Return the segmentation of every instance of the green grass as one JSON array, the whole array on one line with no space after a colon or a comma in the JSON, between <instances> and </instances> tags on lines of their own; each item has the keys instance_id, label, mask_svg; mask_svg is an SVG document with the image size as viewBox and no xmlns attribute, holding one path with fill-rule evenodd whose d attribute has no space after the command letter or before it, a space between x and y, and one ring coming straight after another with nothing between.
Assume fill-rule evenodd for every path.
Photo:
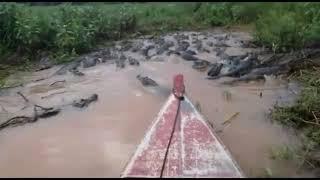
<instances>
[{"instance_id":1,"label":"green grass","mask_svg":"<svg viewBox=\"0 0 320 180\"><path fill-rule=\"evenodd\" d=\"M49 51L56 59L59 63L68 61L68 57L72 57L76 54L80 54L88 52L102 42L116 40L127 37L129 35L138 32L144 34L148 33L173 31L192 28L197 29L207 27L200 22L195 21L193 10L196 3L118 3L114 4L96 3L88 3L81 5L73 5L66 3L61 4L57 6L30 6L20 3L2 3L0 6L0 53L1 58L0 64L10 64L11 62L6 61L10 55L15 54L19 57L27 56L31 59L36 60L37 55L42 51Z\"/></svg>"},{"instance_id":2,"label":"green grass","mask_svg":"<svg viewBox=\"0 0 320 180\"><path fill-rule=\"evenodd\" d=\"M292 150L289 146L283 145L285 146L276 147L272 148L270 154L270 158L280 160L293 160L295 155L295 153L293 149Z\"/></svg>"},{"instance_id":3,"label":"green grass","mask_svg":"<svg viewBox=\"0 0 320 180\"><path fill-rule=\"evenodd\" d=\"M189 3L185 2L177 3L163 3L156 2L152 3L119 3L115 4L95 3L88 3L81 5L73 5L65 3L55 6L30 6L19 3L2 3L0 6L0 45L15 52L19 48L19 52L31 55L36 54L38 50L48 50L54 52L61 51L68 53L74 51L77 53L83 53L89 50L101 41L105 41L119 39L136 32L147 33L208 28L208 27L226 25L231 23L240 22L247 23L254 20L258 13L256 5L225 3ZM263 10L260 4L258 9Z\"/></svg>"},{"instance_id":4,"label":"green grass","mask_svg":"<svg viewBox=\"0 0 320 180\"><path fill-rule=\"evenodd\" d=\"M320 15L320 3L279 3L273 5L270 9L261 14L259 14L259 18L255 21L256 29L255 37L256 41L265 46L270 47L273 51L278 52L285 52L293 50L301 49L307 43L311 41L316 41L320 39L319 31L320 23L319 19Z\"/></svg>"},{"instance_id":5,"label":"green grass","mask_svg":"<svg viewBox=\"0 0 320 180\"><path fill-rule=\"evenodd\" d=\"M273 177L273 173L271 169L267 167L263 169L261 174L256 177L258 178L272 178Z\"/></svg>"},{"instance_id":6,"label":"green grass","mask_svg":"<svg viewBox=\"0 0 320 180\"><path fill-rule=\"evenodd\" d=\"M61 4L57 6L30 6L20 3L1 3L0 8L0 64L16 64L10 61L12 54L20 59L25 58L37 61L37 55L42 51L48 51L55 60L59 63L69 62L73 57L87 52L101 43L124 38L131 34L138 32L144 34L158 32L165 32L195 27L201 27L194 21L192 11L194 8L194 3L117 3L113 4L99 3L88 3L81 5L73 5L66 3ZM0 78L1 79L5 78L9 73L9 66L3 69ZM25 62L21 59L20 64Z\"/></svg>"},{"instance_id":7,"label":"green grass","mask_svg":"<svg viewBox=\"0 0 320 180\"><path fill-rule=\"evenodd\" d=\"M296 49L300 47L307 41L320 39L318 34L320 29L319 20L319 7L318 3L219 3L192 3L184 2L166 3L154 2L152 3L87 3L79 5L72 5L69 3L63 3L56 6L31 6L20 3L4 3L0 4L0 46L1 48L0 55L6 54L5 49L15 52L19 49L19 53L30 55L32 60L38 52L46 50L55 53L59 52L68 53L75 52L79 54L87 52L101 42L119 39L125 37L129 34L139 32L143 34L156 32L161 33L172 31L201 29L216 26L256 23L256 41L277 51L285 51L292 48Z\"/></svg>"},{"instance_id":8,"label":"green grass","mask_svg":"<svg viewBox=\"0 0 320 180\"><path fill-rule=\"evenodd\" d=\"M320 167L320 159L313 158L312 154L320 152L320 113L319 109L320 105L320 83L319 79L320 75L320 69L308 69L302 70L296 73L295 78L301 82L304 86L300 96L298 97L297 101L294 105L281 107L276 105L271 114L274 120L283 124L297 129L300 135L302 140L303 146L299 154L307 160L303 162L306 163L306 162L310 165L316 167Z\"/></svg>"}]
</instances>

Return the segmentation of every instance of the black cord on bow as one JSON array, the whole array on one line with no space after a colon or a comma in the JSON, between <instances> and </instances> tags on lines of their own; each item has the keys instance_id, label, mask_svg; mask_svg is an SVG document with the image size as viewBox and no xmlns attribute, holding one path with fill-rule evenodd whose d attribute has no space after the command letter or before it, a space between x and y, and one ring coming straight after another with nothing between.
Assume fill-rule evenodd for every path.
<instances>
[{"instance_id":1,"label":"black cord on bow","mask_svg":"<svg viewBox=\"0 0 320 180\"><path fill-rule=\"evenodd\" d=\"M179 114L180 109L180 105L182 100L184 99L182 98L177 98L178 100L178 106L175 118L173 127L171 132L169 141L167 146L165 155L161 170L160 178L161 178L163 177L163 173L164 171L167 158L169 150L173 136L177 122L178 117L180 113Z\"/></svg>"}]
</instances>

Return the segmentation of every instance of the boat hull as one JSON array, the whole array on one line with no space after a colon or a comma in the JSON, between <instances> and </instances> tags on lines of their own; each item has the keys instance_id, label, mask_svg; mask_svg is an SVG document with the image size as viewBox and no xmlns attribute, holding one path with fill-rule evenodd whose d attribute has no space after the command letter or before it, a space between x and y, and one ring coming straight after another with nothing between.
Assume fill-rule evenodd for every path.
<instances>
[{"instance_id":1,"label":"boat hull","mask_svg":"<svg viewBox=\"0 0 320 180\"><path fill-rule=\"evenodd\" d=\"M183 101L178 100L174 95L170 95L166 103L161 110L148 130L142 141L121 175L121 177L135 177L158 178L162 173L162 177L173 177L178 178L189 177L196 178L243 177L242 172L228 151L215 134L212 129L192 104L189 99L185 96ZM171 137L170 147L167 146ZM167 149L168 149L166 160L165 157ZM176 127L174 124L176 118ZM171 128L175 128L173 132Z\"/></svg>"}]
</instances>

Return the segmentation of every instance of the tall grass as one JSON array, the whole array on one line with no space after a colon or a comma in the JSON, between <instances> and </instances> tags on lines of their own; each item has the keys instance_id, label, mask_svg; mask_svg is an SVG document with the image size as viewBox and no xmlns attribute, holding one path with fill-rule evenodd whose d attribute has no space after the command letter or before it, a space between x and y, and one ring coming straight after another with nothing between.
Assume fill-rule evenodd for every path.
<instances>
[{"instance_id":1,"label":"tall grass","mask_svg":"<svg viewBox=\"0 0 320 180\"><path fill-rule=\"evenodd\" d=\"M38 50L46 50L52 52L63 52L68 53L72 52L81 53L88 51L98 43L103 40L112 40L124 37L128 34L138 31L142 33L161 32L186 29L197 29L220 25L224 25L238 20L249 21L245 14L243 9L244 5L239 5L235 6L231 3L189 3L185 2L177 3L120 3L116 4L94 3L90 3L79 5L73 5L66 3L60 4L56 6L30 6L26 4L8 3L4 3L0 4L0 34L1 38L0 43L3 50L8 49L31 55L37 54Z\"/></svg>"},{"instance_id":2,"label":"tall grass","mask_svg":"<svg viewBox=\"0 0 320 180\"><path fill-rule=\"evenodd\" d=\"M137 32L144 33L174 31L185 29L195 29L236 24L254 23L256 27L255 40L261 44L271 48L275 51L286 51L301 48L306 42L320 39L319 9L320 9L319 3L237 3L225 2L221 3L217 2L213 3L192 3L186 2L166 3L155 2L151 3L88 3L76 5L68 3L63 3L56 6L31 6L27 4L19 3L4 3L0 4L0 55L7 54L11 52L30 55L33 57L40 51L49 51L53 53L75 53L80 54L90 50L100 42L122 38L129 34Z\"/></svg>"},{"instance_id":3,"label":"tall grass","mask_svg":"<svg viewBox=\"0 0 320 180\"><path fill-rule=\"evenodd\" d=\"M319 154L320 150L320 121L320 113L319 109L320 103L320 83L319 79L320 73L319 67L314 69L310 69L302 70L295 76L304 86L300 96L295 104L291 106L276 106L272 111L271 115L274 120L288 126L292 127L300 131L302 140L303 146L300 153L306 161L300 163L304 163L308 162L312 167L320 167L320 157L314 154Z\"/></svg>"},{"instance_id":4,"label":"tall grass","mask_svg":"<svg viewBox=\"0 0 320 180\"><path fill-rule=\"evenodd\" d=\"M259 17L255 23L256 27L255 39L263 45L269 47L276 52L284 52L299 49L303 47L307 42L313 41L320 40L320 27L320 23L319 19L320 11L320 3L275 3L272 8L259 15Z\"/></svg>"},{"instance_id":5,"label":"tall grass","mask_svg":"<svg viewBox=\"0 0 320 180\"><path fill-rule=\"evenodd\" d=\"M134 15L126 11L125 7L110 9L92 5L88 6L72 6L68 4L46 7L30 7L30 6L11 3L0 4L0 26L1 46L11 49L19 50L24 53L33 54L40 50L60 51L81 53L91 49L100 39L115 39L121 37L121 33L130 32L134 29L136 24Z\"/></svg>"}]
</instances>

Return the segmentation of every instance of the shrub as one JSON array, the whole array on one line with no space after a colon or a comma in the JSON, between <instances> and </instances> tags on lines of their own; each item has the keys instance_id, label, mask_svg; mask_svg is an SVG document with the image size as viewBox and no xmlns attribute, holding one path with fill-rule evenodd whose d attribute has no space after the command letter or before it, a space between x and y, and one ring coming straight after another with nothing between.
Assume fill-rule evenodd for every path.
<instances>
[{"instance_id":1,"label":"shrub","mask_svg":"<svg viewBox=\"0 0 320 180\"><path fill-rule=\"evenodd\" d=\"M234 22L243 23L249 23L253 22L257 20L259 14L261 14L267 10L272 6L272 3L263 3L259 2L261 3L239 3L235 4L231 7L232 17Z\"/></svg>"},{"instance_id":2,"label":"shrub","mask_svg":"<svg viewBox=\"0 0 320 180\"><path fill-rule=\"evenodd\" d=\"M225 25L233 21L232 17L231 4L227 3L207 3L203 5L202 5L197 12L196 16L195 16L197 20L205 23L206 24L213 26Z\"/></svg>"},{"instance_id":3,"label":"shrub","mask_svg":"<svg viewBox=\"0 0 320 180\"><path fill-rule=\"evenodd\" d=\"M320 41L320 3L305 3L302 10L304 11L305 18L304 20L309 23L306 26L306 41Z\"/></svg>"},{"instance_id":4,"label":"shrub","mask_svg":"<svg viewBox=\"0 0 320 180\"><path fill-rule=\"evenodd\" d=\"M320 82L318 77L320 76L320 70L302 70L296 78L304 84L301 94L294 105L290 106L282 107L277 106L273 109L271 114L273 119L278 122L285 124L300 130L303 144L303 149L301 150L307 151L312 153L319 152L320 146L320 132L318 118L320 117L320 113L319 109L320 105ZM308 161L312 162L319 163L320 161L319 159L315 159L312 157L308 157ZM304 152L300 154L306 154ZM318 167L320 166L318 163Z\"/></svg>"},{"instance_id":5,"label":"shrub","mask_svg":"<svg viewBox=\"0 0 320 180\"><path fill-rule=\"evenodd\" d=\"M15 33L16 23L15 23L17 19L16 17L19 10L17 5L12 3L1 3L0 6L0 31L1 43L11 48L16 48L17 42L16 43Z\"/></svg>"},{"instance_id":6,"label":"shrub","mask_svg":"<svg viewBox=\"0 0 320 180\"><path fill-rule=\"evenodd\" d=\"M273 49L275 51L284 51L301 48L305 42L320 40L320 7L319 3L228 3L223 3L117 3L113 4L93 3L78 5L73 5L65 3L57 6L29 6L21 4L11 3L4 3L0 4L0 43L3 51L9 50L13 52L19 49L29 54L33 54L39 50L46 50L54 52L63 51L67 54L74 51L79 54L89 50L102 40L112 40L121 38L129 33L133 33L138 30L143 33L158 32L205 27L214 26L220 26L238 23L248 23L255 22L256 28L255 39L262 44Z\"/></svg>"},{"instance_id":7,"label":"shrub","mask_svg":"<svg viewBox=\"0 0 320 180\"><path fill-rule=\"evenodd\" d=\"M305 27L303 23L300 19L299 15L292 12L286 11L273 10L261 16L260 15L255 25L256 26L255 39L262 44L273 49L275 52L282 51L287 51L293 49L297 49L302 47L304 43L305 39L304 34L305 36Z\"/></svg>"}]
</instances>

